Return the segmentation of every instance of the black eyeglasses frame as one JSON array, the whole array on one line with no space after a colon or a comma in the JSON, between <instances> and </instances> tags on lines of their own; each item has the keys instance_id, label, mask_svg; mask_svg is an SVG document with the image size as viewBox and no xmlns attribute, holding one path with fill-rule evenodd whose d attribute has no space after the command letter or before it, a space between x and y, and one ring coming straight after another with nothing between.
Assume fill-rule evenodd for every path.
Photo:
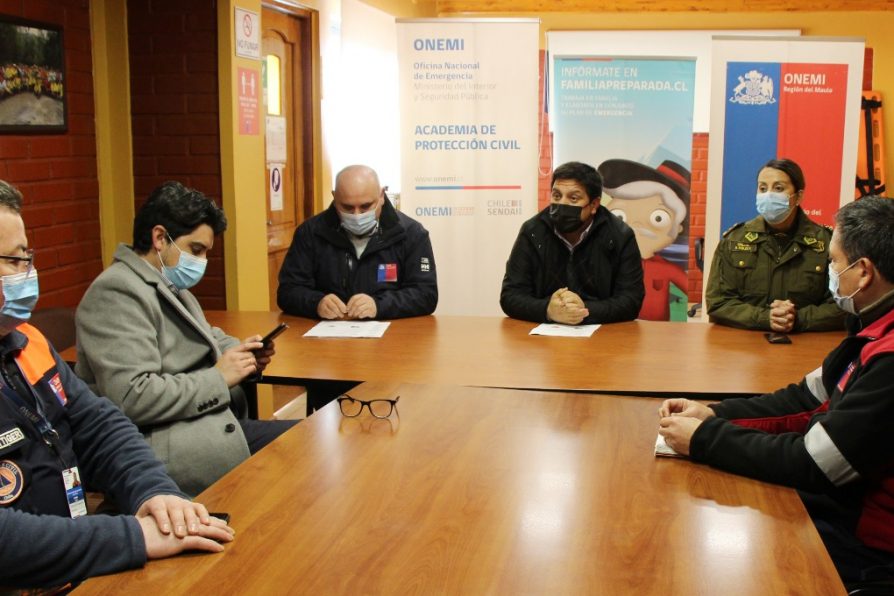
<instances>
[{"instance_id":1,"label":"black eyeglasses frame","mask_svg":"<svg viewBox=\"0 0 894 596\"><path fill-rule=\"evenodd\" d=\"M392 399L361 400L353 397L346 393L336 398L338 402L340 410L343 416L350 418L358 417L362 412L365 406L373 417L380 419L386 419L391 417L397 410L397 404L400 397L399 395ZM381 416L375 413L371 404L377 402L387 402L390 407L387 415ZM348 401L356 402L361 404L357 412L352 414L345 412L344 403Z\"/></svg>"}]
</instances>

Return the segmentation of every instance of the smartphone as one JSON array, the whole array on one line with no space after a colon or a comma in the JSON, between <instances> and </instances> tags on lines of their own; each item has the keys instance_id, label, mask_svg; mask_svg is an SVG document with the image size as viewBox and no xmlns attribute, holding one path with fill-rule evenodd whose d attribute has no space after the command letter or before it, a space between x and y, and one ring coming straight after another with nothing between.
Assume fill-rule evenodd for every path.
<instances>
[{"instance_id":1,"label":"smartphone","mask_svg":"<svg viewBox=\"0 0 894 596\"><path fill-rule=\"evenodd\" d=\"M774 332L775 333L764 333L765 337L769 343L774 344L791 344L792 342L788 335Z\"/></svg>"},{"instance_id":2,"label":"smartphone","mask_svg":"<svg viewBox=\"0 0 894 596\"><path fill-rule=\"evenodd\" d=\"M290 327L285 323L279 323L274 329L267 334L260 340L264 347L268 347L271 342L282 333Z\"/></svg>"},{"instance_id":3,"label":"smartphone","mask_svg":"<svg viewBox=\"0 0 894 596\"><path fill-rule=\"evenodd\" d=\"M227 525L230 521L230 514L225 512L209 512L209 516L217 518L223 520Z\"/></svg>"}]
</instances>

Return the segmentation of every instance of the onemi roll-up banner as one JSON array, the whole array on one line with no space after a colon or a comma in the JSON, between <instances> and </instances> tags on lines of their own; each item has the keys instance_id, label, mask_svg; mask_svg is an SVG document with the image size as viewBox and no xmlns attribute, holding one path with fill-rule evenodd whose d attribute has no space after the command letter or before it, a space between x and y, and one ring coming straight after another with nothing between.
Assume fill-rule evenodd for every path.
<instances>
[{"instance_id":1,"label":"onemi roll-up banner","mask_svg":"<svg viewBox=\"0 0 894 596\"><path fill-rule=\"evenodd\" d=\"M430 233L437 267L439 294L438 315L500 315L499 295L507 259L522 222L536 213L537 199L538 144L537 140L539 19L424 19L397 21L401 119L401 211L422 223Z\"/></svg>"},{"instance_id":2,"label":"onemi roll-up banner","mask_svg":"<svg viewBox=\"0 0 894 596\"><path fill-rule=\"evenodd\" d=\"M708 168L708 199L706 213L706 266L710 263L723 230L757 216L755 201L757 175L763 164L774 158L790 158L801 166L805 176L805 191L801 206L814 222L831 225L838 207L853 200L856 171L865 41L861 38L822 38L810 37L770 38L719 36L713 40L710 138Z\"/></svg>"}]
</instances>

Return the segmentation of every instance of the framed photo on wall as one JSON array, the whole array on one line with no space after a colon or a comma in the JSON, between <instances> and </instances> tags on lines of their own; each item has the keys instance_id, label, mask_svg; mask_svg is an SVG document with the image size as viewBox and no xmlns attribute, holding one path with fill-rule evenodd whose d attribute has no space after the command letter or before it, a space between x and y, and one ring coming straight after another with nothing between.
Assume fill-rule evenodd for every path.
<instances>
[{"instance_id":1,"label":"framed photo on wall","mask_svg":"<svg viewBox=\"0 0 894 596\"><path fill-rule=\"evenodd\" d=\"M61 27L17 19L0 14L0 133L15 134L64 132L67 127L67 115L63 35Z\"/></svg>"}]
</instances>

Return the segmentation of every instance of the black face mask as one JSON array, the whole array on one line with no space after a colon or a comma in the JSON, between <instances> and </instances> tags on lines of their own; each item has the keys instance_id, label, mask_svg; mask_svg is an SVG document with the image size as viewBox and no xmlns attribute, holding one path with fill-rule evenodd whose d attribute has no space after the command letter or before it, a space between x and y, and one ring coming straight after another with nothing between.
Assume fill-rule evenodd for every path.
<instances>
[{"instance_id":1,"label":"black face mask","mask_svg":"<svg viewBox=\"0 0 894 596\"><path fill-rule=\"evenodd\" d=\"M581 228L584 224L581 220L581 212L584 207L557 203L550 204L548 215L551 222L557 231L565 234L574 232Z\"/></svg>"}]
</instances>

